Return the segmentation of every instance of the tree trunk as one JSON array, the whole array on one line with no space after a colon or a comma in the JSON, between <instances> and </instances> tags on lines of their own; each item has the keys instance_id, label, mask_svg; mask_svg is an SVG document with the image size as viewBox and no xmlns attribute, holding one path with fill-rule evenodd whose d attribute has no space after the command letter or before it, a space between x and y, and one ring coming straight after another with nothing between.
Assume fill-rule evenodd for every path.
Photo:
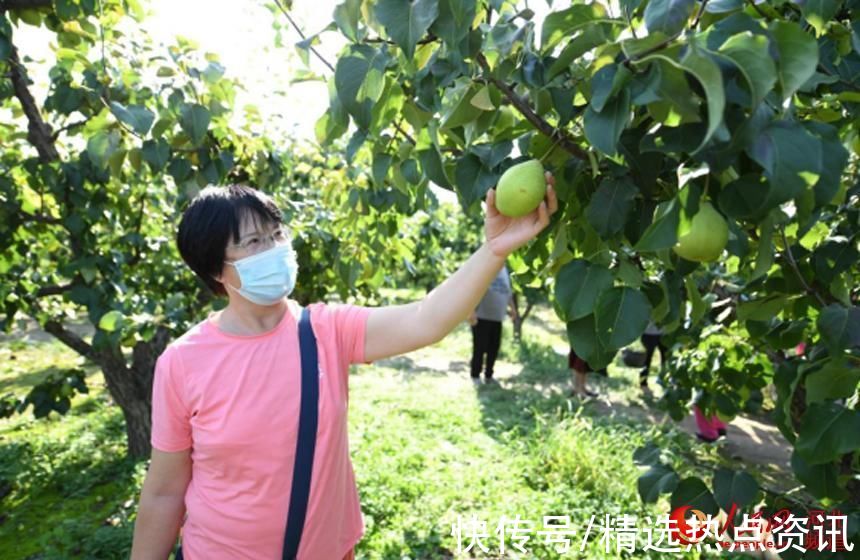
<instances>
[{"instance_id":1,"label":"tree trunk","mask_svg":"<svg viewBox=\"0 0 860 560\"><path fill-rule=\"evenodd\" d=\"M514 338L518 341L522 341L522 329L525 321L533 308L534 304L530 302L527 305L525 309L521 314L519 310L519 302L516 293L514 296L514 306L517 313L516 319L513 320L513 324Z\"/></svg>"},{"instance_id":2,"label":"tree trunk","mask_svg":"<svg viewBox=\"0 0 860 560\"><path fill-rule=\"evenodd\" d=\"M148 458L150 451L149 441L151 425L151 396L145 393L143 386L151 387L154 370L140 371L126 367L124 363L115 363L102 367L106 382L107 388L112 398L121 409L125 418L129 455L137 459Z\"/></svg>"},{"instance_id":3,"label":"tree trunk","mask_svg":"<svg viewBox=\"0 0 860 560\"><path fill-rule=\"evenodd\" d=\"M108 390L116 403L122 409L125 420L128 440L128 452L131 457L138 459L148 458L151 451L150 441L151 425L151 396L155 365L159 356L167 345L170 335L166 328L160 327L150 341L137 343L133 350L132 367L126 364L125 358L121 356L119 349L115 349L113 354L103 357L101 364Z\"/></svg>"},{"instance_id":4,"label":"tree trunk","mask_svg":"<svg viewBox=\"0 0 860 560\"><path fill-rule=\"evenodd\" d=\"M521 341L522 335L522 325L523 319L520 313L519 308L519 295L514 291L512 298L513 305L516 316L512 321L513 323L513 333L515 341Z\"/></svg>"},{"instance_id":5,"label":"tree trunk","mask_svg":"<svg viewBox=\"0 0 860 560\"><path fill-rule=\"evenodd\" d=\"M130 406L122 408L126 426L128 448L128 452L130 456L136 459L145 459L149 457L151 452L150 438L151 430L151 404L148 399L134 402Z\"/></svg>"}]
</instances>

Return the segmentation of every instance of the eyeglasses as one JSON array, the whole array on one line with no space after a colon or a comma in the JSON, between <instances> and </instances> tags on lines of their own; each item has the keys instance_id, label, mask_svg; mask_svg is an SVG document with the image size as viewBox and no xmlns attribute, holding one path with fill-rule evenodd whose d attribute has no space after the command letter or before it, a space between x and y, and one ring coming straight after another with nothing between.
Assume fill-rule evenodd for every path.
<instances>
[{"instance_id":1,"label":"eyeglasses","mask_svg":"<svg viewBox=\"0 0 860 560\"><path fill-rule=\"evenodd\" d=\"M237 244L230 244L227 248L231 248L244 255L249 256L261 252L264 248L271 247L278 244L287 242L289 238L289 233L284 227L279 227L267 234L259 233L255 233L249 236L241 242Z\"/></svg>"}]
</instances>

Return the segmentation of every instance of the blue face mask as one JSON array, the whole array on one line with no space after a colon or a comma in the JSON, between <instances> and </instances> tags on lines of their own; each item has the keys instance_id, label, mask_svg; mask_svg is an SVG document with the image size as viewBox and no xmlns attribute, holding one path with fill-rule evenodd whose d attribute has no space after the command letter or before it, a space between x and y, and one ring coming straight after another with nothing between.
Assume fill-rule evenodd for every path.
<instances>
[{"instance_id":1,"label":"blue face mask","mask_svg":"<svg viewBox=\"0 0 860 560\"><path fill-rule=\"evenodd\" d=\"M241 283L241 288L237 288L225 282L225 285L232 289L248 300L259 305L273 305L291 293L295 285L298 269L295 253L290 243L275 246L262 252L236 261L224 263L234 266L238 272Z\"/></svg>"}]
</instances>

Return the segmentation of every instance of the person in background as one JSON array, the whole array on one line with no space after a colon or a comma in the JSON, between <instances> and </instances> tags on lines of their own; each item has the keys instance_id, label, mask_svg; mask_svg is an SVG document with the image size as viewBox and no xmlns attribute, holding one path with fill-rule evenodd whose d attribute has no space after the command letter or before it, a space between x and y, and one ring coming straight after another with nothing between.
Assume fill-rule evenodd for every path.
<instances>
[{"instance_id":1,"label":"person in background","mask_svg":"<svg viewBox=\"0 0 860 560\"><path fill-rule=\"evenodd\" d=\"M716 414L706 417L700 408L694 404L693 409L697 426L697 438L704 442L711 443L715 442L718 438L727 435L727 425L721 421Z\"/></svg>"},{"instance_id":2,"label":"person in background","mask_svg":"<svg viewBox=\"0 0 860 560\"><path fill-rule=\"evenodd\" d=\"M571 372L573 381L573 388L570 394L571 397L577 397L581 398L592 397L598 397L597 393L587 389L586 384L587 373L592 370L586 361L579 357L571 347L568 357L568 366Z\"/></svg>"},{"instance_id":3,"label":"person in background","mask_svg":"<svg viewBox=\"0 0 860 560\"><path fill-rule=\"evenodd\" d=\"M469 321L472 332L473 345L470 366L470 374L474 383L478 383L483 368L486 383L493 383L494 366L499 350L501 341L502 323L507 312L513 320L517 317L513 299L513 292L507 267L503 265L485 293L475 310L470 314Z\"/></svg>"},{"instance_id":4,"label":"person in background","mask_svg":"<svg viewBox=\"0 0 860 560\"><path fill-rule=\"evenodd\" d=\"M653 355L656 348L660 349L660 367L662 368L668 359L668 347L662 343L661 338L663 332L661 328L653 322L649 322L647 327L640 339L646 353L644 366L640 373L640 388L643 392L649 391L648 382L648 375Z\"/></svg>"}]
</instances>

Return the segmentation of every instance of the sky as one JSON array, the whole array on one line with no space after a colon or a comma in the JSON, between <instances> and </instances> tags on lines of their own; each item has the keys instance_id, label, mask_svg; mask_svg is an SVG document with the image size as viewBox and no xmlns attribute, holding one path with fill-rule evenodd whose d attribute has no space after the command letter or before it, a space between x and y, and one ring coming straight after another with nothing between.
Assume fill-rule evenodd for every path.
<instances>
[{"instance_id":1,"label":"sky","mask_svg":"<svg viewBox=\"0 0 860 560\"><path fill-rule=\"evenodd\" d=\"M195 41L202 50L218 54L229 76L239 79L246 91L238 95L238 104L253 103L258 105L265 120L282 120L282 126L302 138L313 139L314 124L329 106L326 85L321 82L288 83L295 71L304 67L293 45L301 39L282 14L272 15L262 1L208 0L150 0L145 3L152 12L144 23L153 38L170 45L178 34ZM334 0L295 0L290 14L306 35L317 33L331 21L333 11L338 2ZM321 36L322 43L317 49L334 65L338 52L345 42L338 33L328 32ZM277 103L262 103L268 92L283 90L286 98L280 98ZM312 58L311 69L327 78L330 72L322 63ZM283 48L276 48L274 22L282 24Z\"/></svg>"}]
</instances>

